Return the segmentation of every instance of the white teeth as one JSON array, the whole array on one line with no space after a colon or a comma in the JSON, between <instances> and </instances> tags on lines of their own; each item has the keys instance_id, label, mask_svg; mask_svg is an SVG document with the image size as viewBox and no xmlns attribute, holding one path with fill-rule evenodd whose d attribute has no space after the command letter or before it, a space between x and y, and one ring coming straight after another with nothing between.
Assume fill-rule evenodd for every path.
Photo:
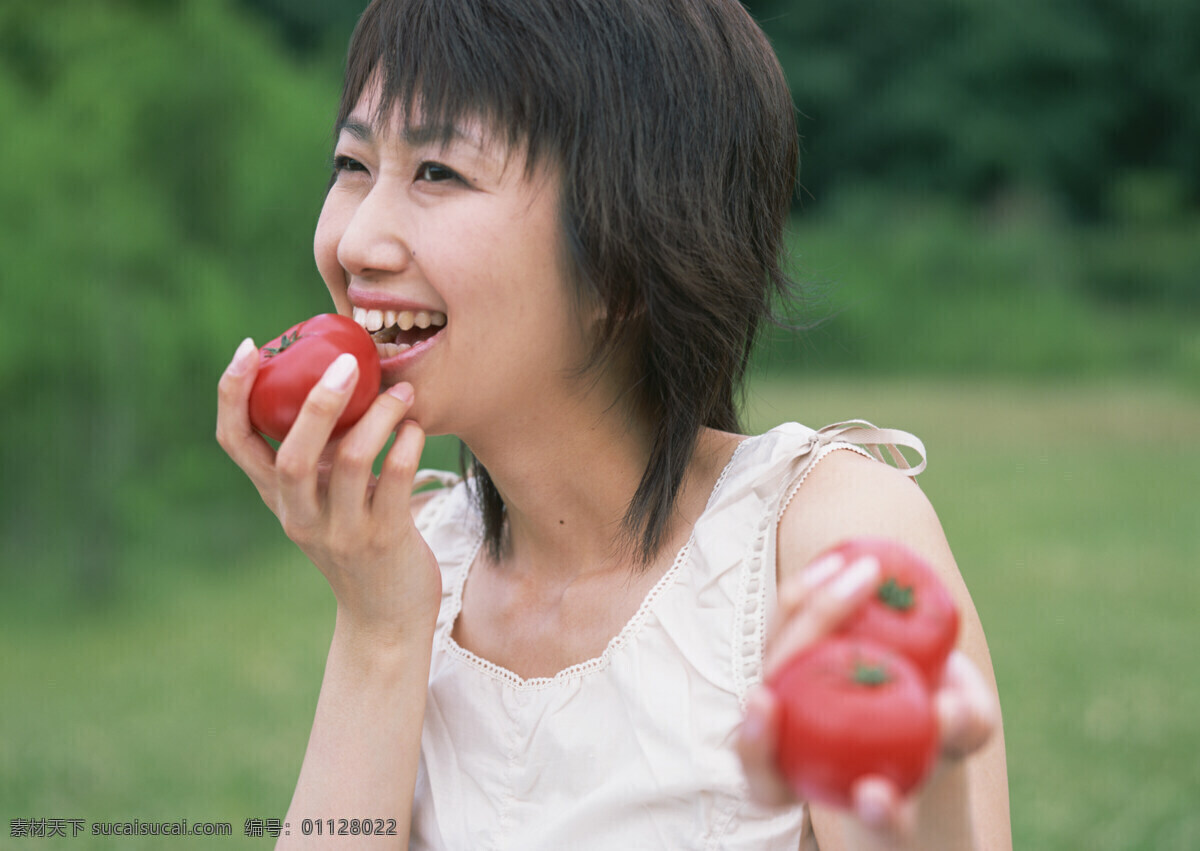
<instances>
[{"instance_id":1,"label":"white teeth","mask_svg":"<svg viewBox=\"0 0 1200 851\"><path fill-rule=\"evenodd\" d=\"M447 325L447 317L445 313L433 311L400 311L352 307L353 320L370 332L375 332L396 325L402 330L408 331L414 327L425 329L431 326L440 327Z\"/></svg>"},{"instance_id":2,"label":"white teeth","mask_svg":"<svg viewBox=\"0 0 1200 851\"><path fill-rule=\"evenodd\" d=\"M397 355L412 347L409 344L377 343L376 347L381 359L386 359Z\"/></svg>"}]
</instances>

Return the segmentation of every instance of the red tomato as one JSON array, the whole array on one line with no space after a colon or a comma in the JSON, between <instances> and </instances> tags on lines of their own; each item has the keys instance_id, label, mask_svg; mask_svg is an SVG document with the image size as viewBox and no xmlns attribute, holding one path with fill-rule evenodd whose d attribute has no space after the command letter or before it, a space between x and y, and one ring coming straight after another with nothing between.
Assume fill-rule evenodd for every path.
<instances>
[{"instance_id":1,"label":"red tomato","mask_svg":"<svg viewBox=\"0 0 1200 851\"><path fill-rule=\"evenodd\" d=\"M865 555L876 556L881 566L879 583L875 594L838 629L839 634L872 640L899 651L916 665L930 688L934 688L940 680L946 660L956 643L959 617L954 601L929 564L917 554L895 541L877 538L857 538L842 543L830 551L842 554L847 564Z\"/></svg>"},{"instance_id":2,"label":"red tomato","mask_svg":"<svg viewBox=\"0 0 1200 851\"><path fill-rule=\"evenodd\" d=\"M778 766L799 798L844 808L850 807L852 786L860 779L870 775L886 777L905 795L927 778L938 753L937 726L932 698L916 668L902 656L871 641L828 637L790 660L768 683L780 701Z\"/></svg>"},{"instance_id":3,"label":"red tomato","mask_svg":"<svg viewBox=\"0 0 1200 851\"><path fill-rule=\"evenodd\" d=\"M342 353L351 353L357 358L359 372L356 385L348 405L338 420L331 437L340 437L364 414L380 391L381 369L376 346L367 331L350 318L336 314L321 314L296 325L260 349L259 369L250 395L249 410L252 425L268 437L281 441L292 426L309 392L319 380L328 366Z\"/></svg>"}]
</instances>

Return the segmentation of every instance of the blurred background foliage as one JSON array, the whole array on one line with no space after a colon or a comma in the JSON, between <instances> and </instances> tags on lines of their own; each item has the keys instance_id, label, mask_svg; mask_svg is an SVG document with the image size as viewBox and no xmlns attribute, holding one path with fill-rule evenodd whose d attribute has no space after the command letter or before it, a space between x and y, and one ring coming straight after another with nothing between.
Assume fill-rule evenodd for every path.
<instances>
[{"instance_id":1,"label":"blurred background foliage","mask_svg":"<svg viewBox=\"0 0 1200 851\"><path fill-rule=\"evenodd\" d=\"M0 184L0 251L5 269L0 369L3 392L3 575L94 602L114 592L125 564L186 556L211 565L255 542L271 525L213 440L214 382L241 336L263 340L328 303L311 261L311 234L326 183L330 136L345 42L362 4L357 0L62 0L9 0L0 9L0 152L9 165ZM794 236L796 274L819 294L820 327L802 336L769 335L758 362L766 372L912 371L1047 375L1147 371L1192 380L1200 365L1194 322L1200 314L1200 109L1200 6L1187 0L1041 0L805 3L763 0L750 5L774 41L794 91L805 148Z\"/></svg>"},{"instance_id":2,"label":"blurred background foliage","mask_svg":"<svg viewBox=\"0 0 1200 851\"><path fill-rule=\"evenodd\" d=\"M761 400L750 426L864 415L920 433L939 454L922 482L939 507L988 626L1005 705L1018 848L1197 848L1195 725L1200 686L1177 676L1195 657L1194 441L1200 430L1200 5L1191 0L959 0L807 2L760 0L749 5L774 42L794 92L804 157L791 234L792 270L813 296L799 317L820 322L804 334L768 333L754 365ZM330 619L328 587L287 543L250 485L214 442L215 382L243 336L262 342L329 303L311 258L311 237L324 192L344 47L363 0L2 0L0 21L0 281L0 429L0 638L5 694L0 697L0 803L25 816L282 816L307 735ZM429 462L454 465L453 444L431 440Z\"/></svg>"}]
</instances>

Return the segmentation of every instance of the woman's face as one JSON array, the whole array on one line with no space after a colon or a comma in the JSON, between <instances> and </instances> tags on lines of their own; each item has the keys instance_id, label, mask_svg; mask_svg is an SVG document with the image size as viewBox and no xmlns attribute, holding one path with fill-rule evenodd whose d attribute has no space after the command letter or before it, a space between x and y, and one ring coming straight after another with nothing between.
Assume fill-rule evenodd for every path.
<instances>
[{"instance_id":1,"label":"woman's face","mask_svg":"<svg viewBox=\"0 0 1200 851\"><path fill-rule=\"evenodd\" d=\"M492 143L479 124L464 124L444 147L434 129L420 126L419 113L406 125L399 109L383 128L372 125L377 87L368 87L342 128L335 149L335 181L324 203L314 240L316 263L340 313L356 317L379 341L384 387L403 380L415 386L415 401L410 415L430 433L455 433L465 438L474 429L496 425L496 417L531 418L555 391L571 392L569 372L586 358L590 334L576 315L561 234L558 179L547 171L527 180L523 156Z\"/></svg>"}]
</instances>

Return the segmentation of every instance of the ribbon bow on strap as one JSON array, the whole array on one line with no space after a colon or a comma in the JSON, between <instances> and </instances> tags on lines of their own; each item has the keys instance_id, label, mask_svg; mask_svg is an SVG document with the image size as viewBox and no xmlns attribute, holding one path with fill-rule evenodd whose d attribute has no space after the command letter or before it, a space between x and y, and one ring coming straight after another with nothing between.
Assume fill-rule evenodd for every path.
<instances>
[{"instance_id":1,"label":"ribbon bow on strap","mask_svg":"<svg viewBox=\"0 0 1200 851\"><path fill-rule=\"evenodd\" d=\"M847 443L862 447L882 463L888 463L881 450L886 448L896 468L906 475L915 477L926 468L926 452L922 441L914 435L895 429L882 429L862 420L853 420L826 426L816 431L810 439L810 445L813 449L835 442ZM900 446L911 449L919 456L919 463L914 467L900 450Z\"/></svg>"}]
</instances>

